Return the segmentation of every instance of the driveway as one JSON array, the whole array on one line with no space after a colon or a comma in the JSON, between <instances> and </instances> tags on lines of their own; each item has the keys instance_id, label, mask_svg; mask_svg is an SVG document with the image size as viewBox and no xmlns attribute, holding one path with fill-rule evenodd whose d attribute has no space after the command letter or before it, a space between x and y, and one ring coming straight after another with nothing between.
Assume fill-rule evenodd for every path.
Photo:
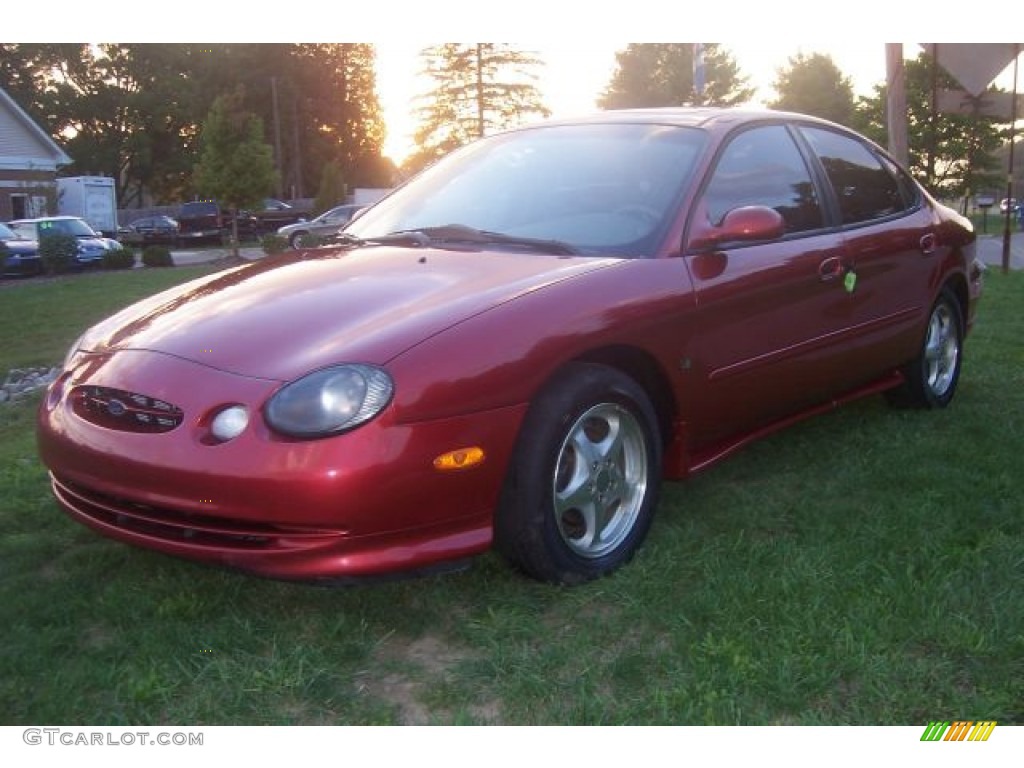
<instances>
[{"instance_id":1,"label":"driveway","mask_svg":"<svg viewBox=\"0 0 1024 768\"><path fill-rule=\"evenodd\" d=\"M983 263L994 269L1001 269L1002 263L1003 241L1003 234L987 234L978 236L977 255ZM1011 234L1010 251L1010 269L1015 270L1024 269L1024 232L1015 232Z\"/></svg>"},{"instance_id":2,"label":"driveway","mask_svg":"<svg viewBox=\"0 0 1024 768\"><path fill-rule=\"evenodd\" d=\"M196 250L172 250L172 256L175 266L181 266L213 262L232 256L231 248L208 248ZM239 255L244 259L250 261L257 260L264 257L265 253L261 247L243 246L239 248Z\"/></svg>"}]
</instances>

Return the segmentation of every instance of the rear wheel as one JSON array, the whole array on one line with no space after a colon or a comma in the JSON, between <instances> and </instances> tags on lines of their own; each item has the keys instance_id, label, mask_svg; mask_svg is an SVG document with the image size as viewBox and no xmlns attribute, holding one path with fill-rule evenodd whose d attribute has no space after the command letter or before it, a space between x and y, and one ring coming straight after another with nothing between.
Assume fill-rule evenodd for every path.
<instances>
[{"instance_id":1,"label":"rear wheel","mask_svg":"<svg viewBox=\"0 0 1024 768\"><path fill-rule=\"evenodd\" d=\"M496 547L515 565L535 578L556 583L579 583L611 572L630 559L650 528L660 485L661 445L655 412L645 392L631 379L617 370L594 364L574 364L566 368L534 401L524 422L496 519Z\"/></svg>"},{"instance_id":2,"label":"rear wheel","mask_svg":"<svg viewBox=\"0 0 1024 768\"><path fill-rule=\"evenodd\" d=\"M956 392L962 362L964 326L960 304L948 289L943 289L931 310L918 356L905 370L906 383L890 395L890 399L894 404L922 408L944 408L951 402Z\"/></svg>"}]
</instances>

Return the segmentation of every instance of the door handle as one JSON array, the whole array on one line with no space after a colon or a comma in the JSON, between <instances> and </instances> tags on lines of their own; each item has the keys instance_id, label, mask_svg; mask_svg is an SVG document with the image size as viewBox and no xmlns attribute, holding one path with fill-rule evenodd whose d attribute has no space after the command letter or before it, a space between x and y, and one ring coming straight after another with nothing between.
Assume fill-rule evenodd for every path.
<instances>
[{"instance_id":1,"label":"door handle","mask_svg":"<svg viewBox=\"0 0 1024 768\"><path fill-rule=\"evenodd\" d=\"M818 270L820 280L825 281L830 281L840 278L844 273L844 267L841 258L837 256L833 256L825 259L820 264Z\"/></svg>"}]
</instances>

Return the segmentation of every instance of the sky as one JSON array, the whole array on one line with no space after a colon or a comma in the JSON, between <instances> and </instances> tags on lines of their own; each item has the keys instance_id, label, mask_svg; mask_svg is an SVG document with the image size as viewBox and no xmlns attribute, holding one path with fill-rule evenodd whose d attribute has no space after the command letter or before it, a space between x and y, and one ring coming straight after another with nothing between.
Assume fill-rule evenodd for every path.
<instances>
[{"instance_id":1,"label":"sky","mask_svg":"<svg viewBox=\"0 0 1024 768\"><path fill-rule=\"evenodd\" d=\"M597 99L610 81L616 65L615 53L630 44L627 37L621 41L564 44L552 43L516 43L517 47L536 53L545 64L538 72L540 78L537 84L553 117L566 117L596 110ZM817 45L810 43L727 43L722 43L733 55L742 73L757 90L761 104L774 97L772 86L778 69L787 66L790 57L817 52L829 54L843 74L851 78L856 94L870 95L875 84L885 80L885 43L836 43ZM398 40L376 43L377 88L388 130L384 153L399 164L411 148L411 134L417 125L412 113L414 97L430 90L431 82L415 75L423 68L419 52L432 43ZM904 55L912 59L920 50L914 43L904 44Z\"/></svg>"},{"instance_id":2,"label":"sky","mask_svg":"<svg viewBox=\"0 0 1024 768\"><path fill-rule=\"evenodd\" d=\"M925 40L952 41L995 42L984 37L1002 32L998 24L979 23L975 33L968 7L948 0L861 0L846 5L812 0L676 0L629 0L625 3L601 4L592 0L516 0L510 3L485 3L478 0L437 0L415 4L392 1L389 5L364 6L346 19L344 28L361 33L349 39L376 44L378 90L388 130L385 153L398 163L409 150L416 121L412 113L414 96L430 91L431 83L416 75L423 68L418 52L434 43L471 40L504 41L535 53L545 62L538 85L555 118L596 110L595 102L608 83L616 66L615 53L633 42L722 41L727 46L763 103L774 96L771 86L779 69L798 53L825 52L852 81L857 95L869 95L885 78L885 43L909 37ZM904 43L904 56L914 59L920 50L916 43Z\"/></svg>"},{"instance_id":3,"label":"sky","mask_svg":"<svg viewBox=\"0 0 1024 768\"><path fill-rule=\"evenodd\" d=\"M545 62L538 85L555 117L589 112L614 73L615 54L631 42L721 41L730 51L762 102L771 98L777 70L798 53L827 53L852 82L857 95L868 95L885 77L884 42L907 38L945 42L996 42L1005 28L990 15L973 14L970 7L952 0L864 0L842 5L813 0L638 0L604 5L594 0L520 0L492 4L479 0L395 0L287 5L274 4L241 14L233 4L196 0L175 0L173 13L160 14L156 25L134 0L91 0L88 13L82 14L80 0L48 0L46 25L40 28L38 10L29 3L17 3L4 11L6 37L12 42L362 42L376 45L378 90L388 132L384 153L399 162L409 150L414 127L413 98L430 90L430 82L422 80L420 51L431 44L471 40L502 41L536 53ZM915 43L904 43L904 57L914 58L920 50Z\"/></svg>"}]
</instances>

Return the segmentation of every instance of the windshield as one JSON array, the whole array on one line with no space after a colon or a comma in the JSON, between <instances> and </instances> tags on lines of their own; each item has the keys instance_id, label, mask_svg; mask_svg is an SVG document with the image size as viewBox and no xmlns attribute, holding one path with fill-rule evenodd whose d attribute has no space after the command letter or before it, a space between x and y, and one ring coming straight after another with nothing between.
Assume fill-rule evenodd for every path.
<instances>
[{"instance_id":1,"label":"windshield","mask_svg":"<svg viewBox=\"0 0 1024 768\"><path fill-rule=\"evenodd\" d=\"M10 240L19 239L19 235L12 230L4 224L0 223L0 240Z\"/></svg>"},{"instance_id":2,"label":"windshield","mask_svg":"<svg viewBox=\"0 0 1024 768\"><path fill-rule=\"evenodd\" d=\"M489 137L447 157L356 219L344 231L365 240L398 232L460 226L514 238L557 241L582 254L653 255L678 206L681 191L688 182L704 140L704 133L696 129L648 124L587 124L545 126Z\"/></svg>"}]
</instances>

